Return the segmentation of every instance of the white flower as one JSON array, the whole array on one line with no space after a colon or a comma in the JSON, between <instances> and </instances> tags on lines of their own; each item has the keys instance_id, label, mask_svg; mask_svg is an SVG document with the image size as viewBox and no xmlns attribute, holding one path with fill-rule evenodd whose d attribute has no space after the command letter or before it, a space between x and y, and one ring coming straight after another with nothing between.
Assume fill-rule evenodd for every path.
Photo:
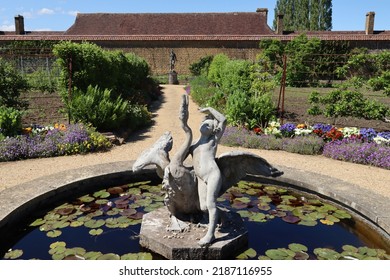
<instances>
[{"instance_id":1,"label":"white flower","mask_svg":"<svg viewBox=\"0 0 390 280\"><path fill-rule=\"evenodd\" d=\"M342 129L342 131L344 138L348 138L354 135L359 135L360 133L359 129L356 127L346 127Z\"/></svg>"},{"instance_id":2,"label":"white flower","mask_svg":"<svg viewBox=\"0 0 390 280\"><path fill-rule=\"evenodd\" d=\"M373 141L377 144L381 145L382 144L386 145L390 145L390 139L386 139L386 138L379 136L375 136L377 137L373 138Z\"/></svg>"}]
</instances>

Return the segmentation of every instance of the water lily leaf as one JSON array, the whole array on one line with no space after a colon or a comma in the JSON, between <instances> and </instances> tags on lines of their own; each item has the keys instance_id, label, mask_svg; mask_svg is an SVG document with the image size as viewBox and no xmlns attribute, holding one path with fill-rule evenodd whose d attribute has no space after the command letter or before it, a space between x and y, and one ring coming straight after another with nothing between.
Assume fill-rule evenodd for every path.
<instances>
[{"instance_id":1,"label":"water lily leaf","mask_svg":"<svg viewBox=\"0 0 390 280\"><path fill-rule=\"evenodd\" d=\"M96 229L91 229L89 232L90 235L97 236L102 234L103 232L104 231L100 228Z\"/></svg>"},{"instance_id":2,"label":"water lily leaf","mask_svg":"<svg viewBox=\"0 0 390 280\"><path fill-rule=\"evenodd\" d=\"M60 221L53 224L53 229L60 229L68 227L70 224L70 222L64 221Z\"/></svg>"},{"instance_id":3,"label":"water lily leaf","mask_svg":"<svg viewBox=\"0 0 390 280\"><path fill-rule=\"evenodd\" d=\"M304 251L304 252L308 251L308 248L304 245L297 243L292 243L288 245L288 248L294 252L299 252Z\"/></svg>"},{"instance_id":4,"label":"water lily leaf","mask_svg":"<svg viewBox=\"0 0 390 280\"><path fill-rule=\"evenodd\" d=\"M355 252L355 253L359 252L359 249L354 246L350 245L345 245L341 247L343 248L342 249L345 251L351 252Z\"/></svg>"},{"instance_id":5,"label":"water lily leaf","mask_svg":"<svg viewBox=\"0 0 390 280\"><path fill-rule=\"evenodd\" d=\"M131 253L125 254L120 257L121 260L151 260L153 259L152 254L144 252L139 252L141 253Z\"/></svg>"},{"instance_id":6,"label":"water lily leaf","mask_svg":"<svg viewBox=\"0 0 390 280\"><path fill-rule=\"evenodd\" d=\"M102 205L106 205L109 201L108 199L99 199L94 202L96 203L102 206Z\"/></svg>"},{"instance_id":7,"label":"water lily leaf","mask_svg":"<svg viewBox=\"0 0 390 280\"><path fill-rule=\"evenodd\" d=\"M227 199L223 197L218 197L217 200L219 202L225 202Z\"/></svg>"},{"instance_id":8,"label":"water lily leaf","mask_svg":"<svg viewBox=\"0 0 390 280\"><path fill-rule=\"evenodd\" d=\"M284 211L293 211L294 209L295 208L289 205L280 204L275 207L279 210Z\"/></svg>"},{"instance_id":9,"label":"water lily leaf","mask_svg":"<svg viewBox=\"0 0 390 280\"><path fill-rule=\"evenodd\" d=\"M102 216L104 213L102 210L97 210L95 211L90 213L87 215L93 218L94 217Z\"/></svg>"},{"instance_id":10,"label":"water lily leaf","mask_svg":"<svg viewBox=\"0 0 390 280\"><path fill-rule=\"evenodd\" d=\"M62 241L58 241L51 243L49 247L52 249L59 247L66 247L66 243Z\"/></svg>"},{"instance_id":11,"label":"water lily leaf","mask_svg":"<svg viewBox=\"0 0 390 280\"><path fill-rule=\"evenodd\" d=\"M131 216L137 213L138 212L134 209L124 209L121 213L120 211L120 215L125 216Z\"/></svg>"},{"instance_id":12,"label":"water lily leaf","mask_svg":"<svg viewBox=\"0 0 390 280\"><path fill-rule=\"evenodd\" d=\"M258 257L259 260L270 260L272 259L266 256L262 256L264 255Z\"/></svg>"},{"instance_id":13,"label":"water lily leaf","mask_svg":"<svg viewBox=\"0 0 390 280\"><path fill-rule=\"evenodd\" d=\"M120 256L116 254L112 253L107 253L109 254L104 254L98 257L97 260L120 260Z\"/></svg>"},{"instance_id":14,"label":"water lily leaf","mask_svg":"<svg viewBox=\"0 0 390 280\"><path fill-rule=\"evenodd\" d=\"M232 207L236 209L244 209L248 207L247 203L245 203L238 201L236 201L232 204L231 205Z\"/></svg>"},{"instance_id":15,"label":"water lily leaf","mask_svg":"<svg viewBox=\"0 0 390 280\"><path fill-rule=\"evenodd\" d=\"M50 255L59 254L64 254L66 250L66 247L64 246L59 246L54 248L53 248L48 251Z\"/></svg>"},{"instance_id":16,"label":"water lily leaf","mask_svg":"<svg viewBox=\"0 0 390 280\"><path fill-rule=\"evenodd\" d=\"M239 202L247 204L252 201L251 200L251 199L247 197L242 197L234 199L234 202L238 201Z\"/></svg>"},{"instance_id":17,"label":"water lily leaf","mask_svg":"<svg viewBox=\"0 0 390 280\"><path fill-rule=\"evenodd\" d=\"M84 224L85 227L90 228L98 228L104 225L105 224L105 220L101 219L97 220L91 219L93 220L86 221Z\"/></svg>"},{"instance_id":18,"label":"water lily leaf","mask_svg":"<svg viewBox=\"0 0 390 280\"><path fill-rule=\"evenodd\" d=\"M60 219L61 217L60 215L55 213L50 212L44 216L44 219L47 221L51 221Z\"/></svg>"},{"instance_id":19,"label":"water lily leaf","mask_svg":"<svg viewBox=\"0 0 390 280\"><path fill-rule=\"evenodd\" d=\"M83 225L85 223L78 220L75 221L72 221L69 226L72 227L79 227Z\"/></svg>"},{"instance_id":20,"label":"water lily leaf","mask_svg":"<svg viewBox=\"0 0 390 280\"><path fill-rule=\"evenodd\" d=\"M117 208L114 208L106 212L106 215L112 216L116 215L121 211Z\"/></svg>"},{"instance_id":21,"label":"water lily leaf","mask_svg":"<svg viewBox=\"0 0 390 280\"><path fill-rule=\"evenodd\" d=\"M77 255L82 256L86 253L86 249L81 247L75 247L73 248L69 248L65 251L65 255L67 256L72 255Z\"/></svg>"},{"instance_id":22,"label":"water lily leaf","mask_svg":"<svg viewBox=\"0 0 390 280\"><path fill-rule=\"evenodd\" d=\"M85 195L79 198L80 201L85 203L89 203L95 200L95 198L88 195Z\"/></svg>"},{"instance_id":23,"label":"water lily leaf","mask_svg":"<svg viewBox=\"0 0 390 280\"><path fill-rule=\"evenodd\" d=\"M264 186L264 191L268 193L268 194L272 194L276 192L277 190L278 189L274 186L266 186L265 188Z\"/></svg>"},{"instance_id":24,"label":"water lily leaf","mask_svg":"<svg viewBox=\"0 0 390 280\"><path fill-rule=\"evenodd\" d=\"M305 252L296 252L294 258L296 260L307 260L309 259L309 255Z\"/></svg>"},{"instance_id":25,"label":"water lily leaf","mask_svg":"<svg viewBox=\"0 0 390 280\"><path fill-rule=\"evenodd\" d=\"M87 260L96 260L103 255L101 252L93 251L89 251L84 254L84 258Z\"/></svg>"},{"instance_id":26,"label":"water lily leaf","mask_svg":"<svg viewBox=\"0 0 390 280\"><path fill-rule=\"evenodd\" d=\"M76 211L74 207L69 207L67 208L61 208L56 211L57 214L64 216L68 216L72 214Z\"/></svg>"},{"instance_id":27,"label":"water lily leaf","mask_svg":"<svg viewBox=\"0 0 390 280\"><path fill-rule=\"evenodd\" d=\"M240 259L242 260L250 258L252 258L256 257L257 253L253 248L250 248L248 249L242 253L237 256L236 259Z\"/></svg>"},{"instance_id":28,"label":"water lily leaf","mask_svg":"<svg viewBox=\"0 0 390 280\"><path fill-rule=\"evenodd\" d=\"M301 219L295 216L290 215L286 215L288 216L282 217L282 220L288 223L294 224L300 222L301 220Z\"/></svg>"},{"instance_id":29,"label":"water lily leaf","mask_svg":"<svg viewBox=\"0 0 390 280\"><path fill-rule=\"evenodd\" d=\"M309 220L303 219L305 220L301 220L298 224L298 225L309 226L315 226L317 225L317 221L313 220Z\"/></svg>"},{"instance_id":30,"label":"water lily leaf","mask_svg":"<svg viewBox=\"0 0 390 280\"><path fill-rule=\"evenodd\" d=\"M246 195L247 194L251 196L258 196L259 192L259 191L254 189L250 189L246 191Z\"/></svg>"},{"instance_id":31,"label":"water lily leaf","mask_svg":"<svg viewBox=\"0 0 390 280\"><path fill-rule=\"evenodd\" d=\"M52 231L48 231L46 235L49 237L54 238L59 236L63 233L59 230L50 230Z\"/></svg>"},{"instance_id":32,"label":"water lily leaf","mask_svg":"<svg viewBox=\"0 0 390 280\"><path fill-rule=\"evenodd\" d=\"M319 259L326 260L336 260L340 258L341 256L340 254L333 250L328 248L315 248L313 252Z\"/></svg>"},{"instance_id":33,"label":"water lily leaf","mask_svg":"<svg viewBox=\"0 0 390 280\"><path fill-rule=\"evenodd\" d=\"M110 195L110 193L104 190L103 190L96 192L92 195L96 198L108 198Z\"/></svg>"},{"instance_id":34,"label":"water lily leaf","mask_svg":"<svg viewBox=\"0 0 390 280\"><path fill-rule=\"evenodd\" d=\"M46 223L46 221L44 219L40 218L38 219L37 219L29 225L33 227L34 227L42 225Z\"/></svg>"},{"instance_id":35,"label":"water lily leaf","mask_svg":"<svg viewBox=\"0 0 390 280\"><path fill-rule=\"evenodd\" d=\"M66 253L56 253L52 255L52 259L55 260L62 260L66 257L65 254Z\"/></svg>"},{"instance_id":36,"label":"water lily leaf","mask_svg":"<svg viewBox=\"0 0 390 280\"><path fill-rule=\"evenodd\" d=\"M77 221L83 222L83 223L88 221L92 219L91 217L87 216L82 216L78 218Z\"/></svg>"},{"instance_id":37,"label":"water lily leaf","mask_svg":"<svg viewBox=\"0 0 390 280\"><path fill-rule=\"evenodd\" d=\"M16 259L22 256L23 254L23 250L17 249L13 250L12 248L11 250L7 252L4 256L5 259Z\"/></svg>"},{"instance_id":38,"label":"water lily leaf","mask_svg":"<svg viewBox=\"0 0 390 280\"><path fill-rule=\"evenodd\" d=\"M266 256L267 256L272 260L284 260L290 257L287 252L277 249L270 249L265 252Z\"/></svg>"},{"instance_id":39,"label":"water lily leaf","mask_svg":"<svg viewBox=\"0 0 390 280\"><path fill-rule=\"evenodd\" d=\"M331 221L335 223L337 222L341 222L339 221L341 220L332 215L327 215L325 219Z\"/></svg>"},{"instance_id":40,"label":"water lily leaf","mask_svg":"<svg viewBox=\"0 0 390 280\"><path fill-rule=\"evenodd\" d=\"M139 220L143 218L144 213L140 212L136 212L138 213L128 216L128 217L135 220Z\"/></svg>"},{"instance_id":41,"label":"water lily leaf","mask_svg":"<svg viewBox=\"0 0 390 280\"><path fill-rule=\"evenodd\" d=\"M334 222L330 221L331 220L321 219L320 222L325 225L330 225L328 226L333 225L334 225Z\"/></svg>"},{"instance_id":42,"label":"water lily leaf","mask_svg":"<svg viewBox=\"0 0 390 280\"><path fill-rule=\"evenodd\" d=\"M270 205L269 205L265 203L261 203L259 204L258 205L258 209L263 211L267 211L271 209Z\"/></svg>"},{"instance_id":43,"label":"water lily leaf","mask_svg":"<svg viewBox=\"0 0 390 280\"><path fill-rule=\"evenodd\" d=\"M262 213L258 213L254 214L251 216L249 218L250 221L261 222L265 222L266 220L266 215Z\"/></svg>"},{"instance_id":44,"label":"water lily leaf","mask_svg":"<svg viewBox=\"0 0 390 280\"><path fill-rule=\"evenodd\" d=\"M63 260L85 260L85 258L81 256L77 255L69 255L65 257L64 256Z\"/></svg>"},{"instance_id":45,"label":"water lily leaf","mask_svg":"<svg viewBox=\"0 0 390 280\"><path fill-rule=\"evenodd\" d=\"M107 191L108 192L112 195L116 195L120 194L124 192L124 189L121 187L110 187L112 188L108 188Z\"/></svg>"},{"instance_id":46,"label":"water lily leaf","mask_svg":"<svg viewBox=\"0 0 390 280\"><path fill-rule=\"evenodd\" d=\"M287 213L283 211L277 210L270 210L269 213L270 214L276 217L281 217L279 218L287 216Z\"/></svg>"},{"instance_id":47,"label":"water lily leaf","mask_svg":"<svg viewBox=\"0 0 390 280\"><path fill-rule=\"evenodd\" d=\"M253 213L247 210L241 210L239 211L236 212L243 218L246 218L251 216Z\"/></svg>"},{"instance_id":48,"label":"water lily leaf","mask_svg":"<svg viewBox=\"0 0 390 280\"><path fill-rule=\"evenodd\" d=\"M350 214L343 210L336 210L333 214L333 216L337 217L335 218L344 219L350 219L353 217Z\"/></svg>"}]
</instances>

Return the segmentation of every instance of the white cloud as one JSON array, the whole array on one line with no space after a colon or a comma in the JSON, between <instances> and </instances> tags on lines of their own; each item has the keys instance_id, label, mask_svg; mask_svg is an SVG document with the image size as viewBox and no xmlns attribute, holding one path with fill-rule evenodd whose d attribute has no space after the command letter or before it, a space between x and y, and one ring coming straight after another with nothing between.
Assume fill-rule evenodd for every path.
<instances>
[{"instance_id":1,"label":"white cloud","mask_svg":"<svg viewBox=\"0 0 390 280\"><path fill-rule=\"evenodd\" d=\"M39 16L40 15L51 15L55 14L54 10L52 10L47 8L43 8L37 12Z\"/></svg>"},{"instance_id":2,"label":"white cloud","mask_svg":"<svg viewBox=\"0 0 390 280\"><path fill-rule=\"evenodd\" d=\"M78 16L76 15L81 12L78 11L68 11L68 15L74 16Z\"/></svg>"},{"instance_id":3,"label":"white cloud","mask_svg":"<svg viewBox=\"0 0 390 280\"><path fill-rule=\"evenodd\" d=\"M34 17L33 13L31 12L24 12L22 13L21 13L24 18L30 19Z\"/></svg>"},{"instance_id":4,"label":"white cloud","mask_svg":"<svg viewBox=\"0 0 390 280\"><path fill-rule=\"evenodd\" d=\"M13 25L8 25L2 24L4 25L0 25L0 31L15 31L15 26Z\"/></svg>"}]
</instances>

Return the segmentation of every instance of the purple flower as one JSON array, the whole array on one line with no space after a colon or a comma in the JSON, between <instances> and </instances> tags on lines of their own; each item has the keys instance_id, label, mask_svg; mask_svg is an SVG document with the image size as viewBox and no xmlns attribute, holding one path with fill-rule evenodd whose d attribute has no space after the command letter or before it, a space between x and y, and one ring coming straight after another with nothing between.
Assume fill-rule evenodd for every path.
<instances>
[{"instance_id":1,"label":"purple flower","mask_svg":"<svg viewBox=\"0 0 390 280\"><path fill-rule=\"evenodd\" d=\"M390 140L390 131L386 131L384 132L380 132L376 135L378 136L388 140Z\"/></svg>"},{"instance_id":2,"label":"purple flower","mask_svg":"<svg viewBox=\"0 0 390 280\"><path fill-rule=\"evenodd\" d=\"M370 128L364 128L360 129L360 134L364 140L368 141L372 141L374 137L378 136L377 135L377 133L374 129Z\"/></svg>"},{"instance_id":3,"label":"purple flower","mask_svg":"<svg viewBox=\"0 0 390 280\"><path fill-rule=\"evenodd\" d=\"M323 132L321 133L326 133L330 131L331 130L333 126L328 124L318 123L313 125L313 130L320 130Z\"/></svg>"},{"instance_id":4,"label":"purple flower","mask_svg":"<svg viewBox=\"0 0 390 280\"><path fill-rule=\"evenodd\" d=\"M294 135L294 131L296 127L296 125L292 123L285 123L287 124L283 124L279 129L281 131L282 135L286 137L290 137Z\"/></svg>"}]
</instances>

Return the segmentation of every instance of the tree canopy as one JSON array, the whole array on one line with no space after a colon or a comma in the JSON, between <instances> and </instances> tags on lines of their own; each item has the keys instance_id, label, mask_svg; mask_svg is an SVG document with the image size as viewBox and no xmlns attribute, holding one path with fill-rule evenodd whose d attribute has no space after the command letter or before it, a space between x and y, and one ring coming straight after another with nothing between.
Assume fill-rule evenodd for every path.
<instances>
[{"instance_id":1,"label":"tree canopy","mask_svg":"<svg viewBox=\"0 0 390 280\"><path fill-rule=\"evenodd\" d=\"M284 29L291 31L328 31L332 29L332 0L277 0L275 8L275 18L273 23L273 27L276 31L277 19L277 14L284 14Z\"/></svg>"}]
</instances>

